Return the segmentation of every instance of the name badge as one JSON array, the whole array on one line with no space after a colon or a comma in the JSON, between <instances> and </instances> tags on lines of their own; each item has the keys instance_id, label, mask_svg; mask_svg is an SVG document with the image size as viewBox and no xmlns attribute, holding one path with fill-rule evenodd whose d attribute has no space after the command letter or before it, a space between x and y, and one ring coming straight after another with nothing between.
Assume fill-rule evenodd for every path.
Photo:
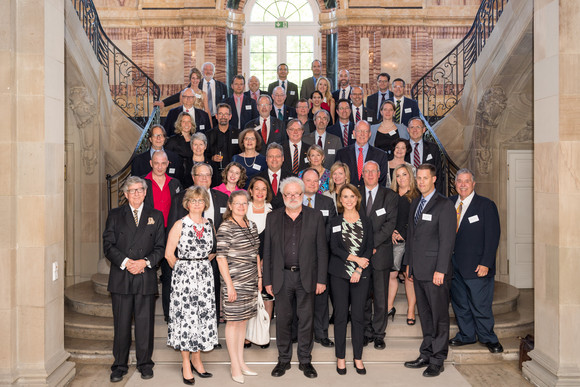
<instances>
[{"instance_id":1,"label":"name badge","mask_svg":"<svg viewBox=\"0 0 580 387\"><path fill-rule=\"evenodd\" d=\"M328 149L328 154L330 155L334 155L335 153L335 149Z\"/></svg>"},{"instance_id":2,"label":"name badge","mask_svg":"<svg viewBox=\"0 0 580 387\"><path fill-rule=\"evenodd\" d=\"M329 210L321 210L322 215L326 217L327 216L329 216Z\"/></svg>"},{"instance_id":3,"label":"name badge","mask_svg":"<svg viewBox=\"0 0 580 387\"><path fill-rule=\"evenodd\" d=\"M238 144L238 139L236 138L237 139L232 139L232 144Z\"/></svg>"},{"instance_id":4,"label":"name badge","mask_svg":"<svg viewBox=\"0 0 580 387\"><path fill-rule=\"evenodd\" d=\"M297 93L293 90L291 90L290 93L290 95L294 95Z\"/></svg>"},{"instance_id":5,"label":"name badge","mask_svg":"<svg viewBox=\"0 0 580 387\"><path fill-rule=\"evenodd\" d=\"M396 130L393 130L388 133L390 136L394 136L396 134Z\"/></svg>"},{"instance_id":6,"label":"name badge","mask_svg":"<svg viewBox=\"0 0 580 387\"><path fill-rule=\"evenodd\" d=\"M262 170L261 169L261 166L258 164L253 164L252 168L258 171Z\"/></svg>"},{"instance_id":7,"label":"name badge","mask_svg":"<svg viewBox=\"0 0 580 387\"><path fill-rule=\"evenodd\" d=\"M175 174L175 168L169 168L168 171L169 174Z\"/></svg>"},{"instance_id":8,"label":"name badge","mask_svg":"<svg viewBox=\"0 0 580 387\"><path fill-rule=\"evenodd\" d=\"M247 110L251 110L251 105L245 105L245 109Z\"/></svg>"},{"instance_id":9,"label":"name badge","mask_svg":"<svg viewBox=\"0 0 580 387\"><path fill-rule=\"evenodd\" d=\"M373 117L369 116L368 118L367 116L367 122L371 123L372 121L373 123Z\"/></svg>"},{"instance_id":10,"label":"name badge","mask_svg":"<svg viewBox=\"0 0 580 387\"><path fill-rule=\"evenodd\" d=\"M304 161L305 163L309 163L309 161L307 157L305 157Z\"/></svg>"},{"instance_id":11,"label":"name badge","mask_svg":"<svg viewBox=\"0 0 580 387\"><path fill-rule=\"evenodd\" d=\"M335 233L339 232L341 231L341 227L339 224L338 226L334 226L332 229L332 232Z\"/></svg>"},{"instance_id":12,"label":"name badge","mask_svg":"<svg viewBox=\"0 0 580 387\"><path fill-rule=\"evenodd\" d=\"M355 139L355 135L353 130L352 137L352 139Z\"/></svg>"},{"instance_id":13,"label":"name badge","mask_svg":"<svg viewBox=\"0 0 580 387\"><path fill-rule=\"evenodd\" d=\"M474 223L479 221L478 215L475 215L468 218L469 223Z\"/></svg>"},{"instance_id":14,"label":"name badge","mask_svg":"<svg viewBox=\"0 0 580 387\"><path fill-rule=\"evenodd\" d=\"M199 128L200 130L204 130L205 129L205 125L203 124L198 126L200 127Z\"/></svg>"},{"instance_id":15,"label":"name badge","mask_svg":"<svg viewBox=\"0 0 580 387\"><path fill-rule=\"evenodd\" d=\"M225 99L226 98L225 94L222 94L222 99Z\"/></svg>"},{"instance_id":16,"label":"name badge","mask_svg":"<svg viewBox=\"0 0 580 387\"><path fill-rule=\"evenodd\" d=\"M376 210L376 215L379 216L386 214L386 210L383 208L379 208L381 209Z\"/></svg>"},{"instance_id":17,"label":"name badge","mask_svg":"<svg viewBox=\"0 0 580 387\"><path fill-rule=\"evenodd\" d=\"M221 214L225 213L226 209L225 207L220 207L220 212Z\"/></svg>"},{"instance_id":18,"label":"name badge","mask_svg":"<svg viewBox=\"0 0 580 387\"><path fill-rule=\"evenodd\" d=\"M405 108L404 111L406 113L411 113L412 109L410 108Z\"/></svg>"},{"instance_id":19,"label":"name badge","mask_svg":"<svg viewBox=\"0 0 580 387\"><path fill-rule=\"evenodd\" d=\"M422 220L428 221L432 221L432 214L428 214L424 213L422 215Z\"/></svg>"},{"instance_id":20,"label":"name badge","mask_svg":"<svg viewBox=\"0 0 580 387\"><path fill-rule=\"evenodd\" d=\"M425 161L429 161L429 160L433 159L433 156L431 154L427 154L429 155L427 156Z\"/></svg>"}]
</instances>

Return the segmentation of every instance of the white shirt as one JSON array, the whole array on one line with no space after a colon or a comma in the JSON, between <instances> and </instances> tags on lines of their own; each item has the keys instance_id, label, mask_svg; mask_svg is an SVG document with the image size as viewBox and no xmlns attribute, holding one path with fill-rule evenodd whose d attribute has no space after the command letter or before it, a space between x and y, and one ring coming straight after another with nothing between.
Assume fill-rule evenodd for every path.
<instances>
[{"instance_id":1,"label":"white shirt","mask_svg":"<svg viewBox=\"0 0 580 387\"><path fill-rule=\"evenodd\" d=\"M215 225L214 212L214 206L213 199L209 188L208 190L209 202L209 206L207 210L204 211L203 216L208 219L211 219L214 223Z\"/></svg>"},{"instance_id":2,"label":"white shirt","mask_svg":"<svg viewBox=\"0 0 580 387\"><path fill-rule=\"evenodd\" d=\"M456 211L460 203L461 202L463 202L462 209L462 211L459 222L460 225L466 212L475 194L474 190L472 193L463 200L462 201L459 195L458 198L455 204Z\"/></svg>"},{"instance_id":3,"label":"white shirt","mask_svg":"<svg viewBox=\"0 0 580 387\"><path fill-rule=\"evenodd\" d=\"M295 152L297 152L298 160L299 165L300 163L300 159L299 161L300 156L302 141L299 141L301 142L295 144L290 141L289 142L289 146L291 157L291 162L292 162L294 155ZM297 149L293 146L296 145L297 147Z\"/></svg>"},{"instance_id":4,"label":"white shirt","mask_svg":"<svg viewBox=\"0 0 580 387\"><path fill-rule=\"evenodd\" d=\"M195 124L195 108L193 106L189 108L186 108L184 105L183 108L183 112L187 112L190 116L193 124Z\"/></svg>"},{"instance_id":5,"label":"white shirt","mask_svg":"<svg viewBox=\"0 0 580 387\"><path fill-rule=\"evenodd\" d=\"M366 194L366 198L368 204L369 192L371 196L372 195L373 204L376 199L376 195L378 191L378 183L374 188L370 190L365 186ZM366 203L365 204L366 206Z\"/></svg>"},{"instance_id":6,"label":"white shirt","mask_svg":"<svg viewBox=\"0 0 580 387\"><path fill-rule=\"evenodd\" d=\"M254 213L253 204L251 200L248 205L247 215L246 213L247 218L255 223L257 227L258 233L262 233L265 229L266 221L267 214L272 211L272 207L270 203L265 203L264 212L262 213Z\"/></svg>"},{"instance_id":7,"label":"white shirt","mask_svg":"<svg viewBox=\"0 0 580 387\"><path fill-rule=\"evenodd\" d=\"M413 159L414 161L414 156L415 144L418 144L418 150L420 162L420 164L424 161L422 160L423 156L423 141L422 139L418 142L417 143L410 139L411 148L410 159L412 165L414 165Z\"/></svg>"},{"instance_id":8,"label":"white shirt","mask_svg":"<svg viewBox=\"0 0 580 387\"><path fill-rule=\"evenodd\" d=\"M204 77L203 79L202 85L202 89L207 95L208 91L208 82L210 83L210 87L212 92L212 106L209 107L212 112L216 112L216 89L215 82L213 78L209 81L207 81Z\"/></svg>"}]
</instances>

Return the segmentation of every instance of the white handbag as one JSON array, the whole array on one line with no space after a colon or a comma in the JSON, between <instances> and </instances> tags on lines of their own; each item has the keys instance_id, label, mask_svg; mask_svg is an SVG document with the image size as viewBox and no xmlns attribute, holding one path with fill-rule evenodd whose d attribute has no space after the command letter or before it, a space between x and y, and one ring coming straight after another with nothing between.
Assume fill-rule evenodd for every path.
<instances>
[{"instance_id":1,"label":"white handbag","mask_svg":"<svg viewBox=\"0 0 580 387\"><path fill-rule=\"evenodd\" d=\"M270 318L268 313L265 308L261 293L258 291L257 306L257 311L256 315L248 320L247 324L246 335L246 339L257 345L265 345L269 343L270 339L270 334L269 330L270 324Z\"/></svg>"}]
</instances>

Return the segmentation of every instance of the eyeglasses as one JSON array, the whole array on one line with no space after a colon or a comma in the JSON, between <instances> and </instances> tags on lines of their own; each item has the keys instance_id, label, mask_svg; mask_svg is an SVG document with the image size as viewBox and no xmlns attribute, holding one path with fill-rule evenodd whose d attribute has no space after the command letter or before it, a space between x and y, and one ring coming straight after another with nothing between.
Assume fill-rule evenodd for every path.
<instances>
[{"instance_id":1,"label":"eyeglasses","mask_svg":"<svg viewBox=\"0 0 580 387\"><path fill-rule=\"evenodd\" d=\"M269 107L273 106L269 103L265 104L261 104L257 105L260 107Z\"/></svg>"},{"instance_id":2,"label":"eyeglasses","mask_svg":"<svg viewBox=\"0 0 580 387\"><path fill-rule=\"evenodd\" d=\"M299 193L289 194L284 193L283 195L285 198L289 198L294 199L299 197L303 195L303 193Z\"/></svg>"},{"instance_id":3,"label":"eyeglasses","mask_svg":"<svg viewBox=\"0 0 580 387\"><path fill-rule=\"evenodd\" d=\"M210 174L194 174L194 176L205 178L211 178L212 175Z\"/></svg>"},{"instance_id":4,"label":"eyeglasses","mask_svg":"<svg viewBox=\"0 0 580 387\"><path fill-rule=\"evenodd\" d=\"M128 193L133 195L134 194L142 194L145 190L143 188L139 188L137 189L128 189L127 191Z\"/></svg>"},{"instance_id":5,"label":"eyeglasses","mask_svg":"<svg viewBox=\"0 0 580 387\"><path fill-rule=\"evenodd\" d=\"M189 202L193 204L205 204L205 200L203 199L190 199Z\"/></svg>"},{"instance_id":6,"label":"eyeglasses","mask_svg":"<svg viewBox=\"0 0 580 387\"><path fill-rule=\"evenodd\" d=\"M165 138L165 135L163 134L155 134L151 135L151 137L157 139L161 138Z\"/></svg>"},{"instance_id":7,"label":"eyeglasses","mask_svg":"<svg viewBox=\"0 0 580 387\"><path fill-rule=\"evenodd\" d=\"M246 202L235 202L231 204L234 206L246 206L249 204Z\"/></svg>"}]
</instances>

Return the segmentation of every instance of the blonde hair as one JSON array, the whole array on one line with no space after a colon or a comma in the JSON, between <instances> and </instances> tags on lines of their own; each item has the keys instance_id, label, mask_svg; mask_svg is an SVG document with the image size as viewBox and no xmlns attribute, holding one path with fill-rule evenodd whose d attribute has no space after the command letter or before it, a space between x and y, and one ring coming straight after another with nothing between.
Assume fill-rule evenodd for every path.
<instances>
[{"instance_id":1,"label":"blonde hair","mask_svg":"<svg viewBox=\"0 0 580 387\"><path fill-rule=\"evenodd\" d=\"M341 168L344 170L345 174L345 183L348 183L350 180L350 172L349 168L347 164L340 161L336 161L331 167L330 169L329 186L329 191L330 193L334 193L336 188L335 185L334 181L332 177L334 172L338 169Z\"/></svg>"},{"instance_id":2,"label":"blonde hair","mask_svg":"<svg viewBox=\"0 0 580 387\"><path fill-rule=\"evenodd\" d=\"M397 171L402 168L406 169L409 176L410 182L409 188L408 192L403 195L410 202L415 198L419 196L419 191L418 193L417 186L412 164L405 163L399 165L394 168L392 181L391 184L391 188L395 193L399 194L399 188L396 177Z\"/></svg>"}]
</instances>

